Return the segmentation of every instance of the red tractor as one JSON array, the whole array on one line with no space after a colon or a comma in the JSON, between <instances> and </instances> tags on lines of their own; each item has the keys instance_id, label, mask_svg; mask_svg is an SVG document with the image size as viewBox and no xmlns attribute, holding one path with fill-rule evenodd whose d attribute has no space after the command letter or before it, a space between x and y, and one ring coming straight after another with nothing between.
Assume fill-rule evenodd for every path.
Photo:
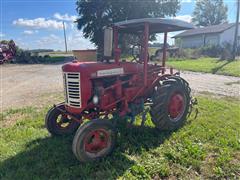
<instances>
[{"instance_id":1,"label":"red tractor","mask_svg":"<svg viewBox=\"0 0 240 180\"><path fill-rule=\"evenodd\" d=\"M7 43L0 43L0 64L2 64L9 61L13 60L13 59L16 55L16 46L13 40L11 40Z\"/></svg>"},{"instance_id":2,"label":"red tractor","mask_svg":"<svg viewBox=\"0 0 240 180\"><path fill-rule=\"evenodd\" d=\"M143 114L143 124L144 124L146 112L144 107L146 105L150 106L150 113L152 121L159 130L174 130L183 125L191 108L191 98L189 84L179 76L179 73L173 73L173 69L169 69L165 68L167 36L167 32L170 32L194 28L191 24L177 20L171 20L156 18L145 18L132 20L116 23L113 26L104 28L104 55L106 60L102 62L80 62L75 60L62 66L65 94L65 102L57 105L50 109L46 116L45 122L48 130L52 135L63 135L70 134L76 131L72 146L72 150L79 161L84 162L95 160L110 154L113 150L116 139L116 128L115 128L117 116L120 117L126 116L131 117L131 122L133 122L136 115ZM140 38L140 47L139 54L134 56L134 62L130 62L120 59L121 55L121 50L119 47L119 33L137 34ZM148 47L149 36L155 33L164 33L164 47L162 64L157 63L153 64L149 62Z\"/></svg>"}]
</instances>

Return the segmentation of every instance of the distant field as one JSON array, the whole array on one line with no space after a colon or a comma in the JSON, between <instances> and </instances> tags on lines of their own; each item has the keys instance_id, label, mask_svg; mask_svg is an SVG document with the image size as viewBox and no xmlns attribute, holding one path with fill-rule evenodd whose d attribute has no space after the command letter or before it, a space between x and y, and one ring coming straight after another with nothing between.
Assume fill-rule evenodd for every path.
<instances>
[{"instance_id":1,"label":"distant field","mask_svg":"<svg viewBox=\"0 0 240 180\"><path fill-rule=\"evenodd\" d=\"M66 52L68 53L62 52L43 52L38 54L41 56L43 56L48 55L52 57L56 57L60 56L65 57L73 56L73 53L71 52Z\"/></svg>"},{"instance_id":2,"label":"distant field","mask_svg":"<svg viewBox=\"0 0 240 180\"><path fill-rule=\"evenodd\" d=\"M176 69L193 71L198 72L204 72L209 73L226 75L237 76L239 77L240 75L240 60L234 61L228 61L224 60L222 61L215 58L199 58L201 59L191 60L177 60L171 59L167 61L167 65L176 68Z\"/></svg>"},{"instance_id":3,"label":"distant field","mask_svg":"<svg viewBox=\"0 0 240 180\"><path fill-rule=\"evenodd\" d=\"M41 52L43 53L39 53L38 55L43 57L45 58L42 58L40 63L56 63L65 61L69 59L72 59L73 55L72 52L66 52L68 53L60 52ZM44 57L48 55L50 57Z\"/></svg>"},{"instance_id":4,"label":"distant field","mask_svg":"<svg viewBox=\"0 0 240 180\"><path fill-rule=\"evenodd\" d=\"M31 108L12 110L7 111L0 115L0 122L7 118L16 122L4 128L0 127L0 179L169 179L238 179L240 172L240 144L239 140L240 126L239 101L231 99L219 99L199 97L199 115L196 120L191 116L184 127L175 132L160 132L153 128L149 115L144 129L139 127L140 119L138 118L134 127L128 129L122 122L118 127L119 131L117 145L113 154L100 161L92 163L79 163L73 155L71 147L73 136L65 137L50 137L44 126L44 117L49 107L43 109Z\"/></svg>"},{"instance_id":5,"label":"distant field","mask_svg":"<svg viewBox=\"0 0 240 180\"><path fill-rule=\"evenodd\" d=\"M48 58L43 59L42 63L55 63L62 62L67 58L64 56L51 56Z\"/></svg>"}]
</instances>

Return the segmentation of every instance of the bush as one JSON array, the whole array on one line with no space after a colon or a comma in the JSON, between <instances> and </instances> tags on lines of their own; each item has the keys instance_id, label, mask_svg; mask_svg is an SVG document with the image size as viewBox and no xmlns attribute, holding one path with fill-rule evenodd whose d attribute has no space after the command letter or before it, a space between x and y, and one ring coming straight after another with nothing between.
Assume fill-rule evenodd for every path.
<instances>
[{"instance_id":1,"label":"bush","mask_svg":"<svg viewBox=\"0 0 240 180\"><path fill-rule=\"evenodd\" d=\"M32 58L30 53L21 49L18 49L17 52L15 60L16 63L31 63L32 62L33 58Z\"/></svg>"},{"instance_id":2,"label":"bush","mask_svg":"<svg viewBox=\"0 0 240 180\"><path fill-rule=\"evenodd\" d=\"M44 55L44 59L45 57L46 59L51 57L48 55Z\"/></svg>"},{"instance_id":3,"label":"bush","mask_svg":"<svg viewBox=\"0 0 240 180\"><path fill-rule=\"evenodd\" d=\"M221 56L222 48L221 46L217 45L206 45L208 46L204 46L200 48L200 51L202 56L215 57L219 57Z\"/></svg>"},{"instance_id":4,"label":"bush","mask_svg":"<svg viewBox=\"0 0 240 180\"><path fill-rule=\"evenodd\" d=\"M57 57L52 57L48 55L44 55L43 57L41 56L36 55L36 53L33 53L33 54L28 51L25 51L21 49L18 49L17 52L14 63L25 64L30 64L47 63L54 63L62 61L66 60L64 59L66 58L61 56Z\"/></svg>"},{"instance_id":5,"label":"bush","mask_svg":"<svg viewBox=\"0 0 240 180\"><path fill-rule=\"evenodd\" d=\"M201 57L201 53L200 53L199 49L194 49L188 48L186 49L180 49L179 52L179 58L193 59L197 59Z\"/></svg>"},{"instance_id":6,"label":"bush","mask_svg":"<svg viewBox=\"0 0 240 180\"><path fill-rule=\"evenodd\" d=\"M232 57L232 45L228 43L226 43L222 45L224 46L214 45L210 45L204 46L200 48L190 49L191 48L184 49L180 49L179 52L179 58L193 59L197 59L203 56L206 57L212 57L219 58L222 60L230 60ZM237 49L237 55L240 55L240 45Z\"/></svg>"},{"instance_id":7,"label":"bush","mask_svg":"<svg viewBox=\"0 0 240 180\"><path fill-rule=\"evenodd\" d=\"M222 48L221 50L221 54L220 59L223 60L231 60L232 58L232 45L228 43L225 43Z\"/></svg>"}]
</instances>

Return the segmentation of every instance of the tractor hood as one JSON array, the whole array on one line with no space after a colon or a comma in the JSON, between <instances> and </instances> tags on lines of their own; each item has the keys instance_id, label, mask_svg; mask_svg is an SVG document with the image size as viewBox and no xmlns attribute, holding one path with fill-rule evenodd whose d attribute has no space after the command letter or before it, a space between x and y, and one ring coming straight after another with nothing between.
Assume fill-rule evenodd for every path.
<instances>
[{"instance_id":1,"label":"tractor hood","mask_svg":"<svg viewBox=\"0 0 240 180\"><path fill-rule=\"evenodd\" d=\"M128 74L137 73L143 70L143 66L142 64L127 62L122 62L118 64L114 63L94 62L83 62L73 61L73 62L65 64L62 68L63 72L79 72L84 76L98 77L109 76L125 74Z\"/></svg>"}]
</instances>

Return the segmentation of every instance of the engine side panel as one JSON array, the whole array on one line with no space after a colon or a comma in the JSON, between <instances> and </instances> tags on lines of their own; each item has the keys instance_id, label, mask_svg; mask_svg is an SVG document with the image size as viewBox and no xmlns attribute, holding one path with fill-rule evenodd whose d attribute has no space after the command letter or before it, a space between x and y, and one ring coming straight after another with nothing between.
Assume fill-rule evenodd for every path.
<instances>
[{"instance_id":1,"label":"engine side panel","mask_svg":"<svg viewBox=\"0 0 240 180\"><path fill-rule=\"evenodd\" d=\"M74 62L63 65L62 70L66 73L80 73L80 85L81 107L79 108L74 107L66 105L67 110L72 113L80 113L84 110L90 106L93 106L92 101L92 97L94 94L94 87L97 81L99 85L105 81L109 81L113 77L119 77L118 81L114 81L113 83L109 85L110 89L106 90L103 94L101 94L103 102L99 102L102 109L112 108L117 105L113 103L125 96L129 100L136 95L139 89L143 88L141 83L142 75L138 74L143 72L143 65L138 63L122 62L118 64L114 63L90 62ZM125 77L131 77L128 83L123 85L122 83Z\"/></svg>"}]
</instances>

